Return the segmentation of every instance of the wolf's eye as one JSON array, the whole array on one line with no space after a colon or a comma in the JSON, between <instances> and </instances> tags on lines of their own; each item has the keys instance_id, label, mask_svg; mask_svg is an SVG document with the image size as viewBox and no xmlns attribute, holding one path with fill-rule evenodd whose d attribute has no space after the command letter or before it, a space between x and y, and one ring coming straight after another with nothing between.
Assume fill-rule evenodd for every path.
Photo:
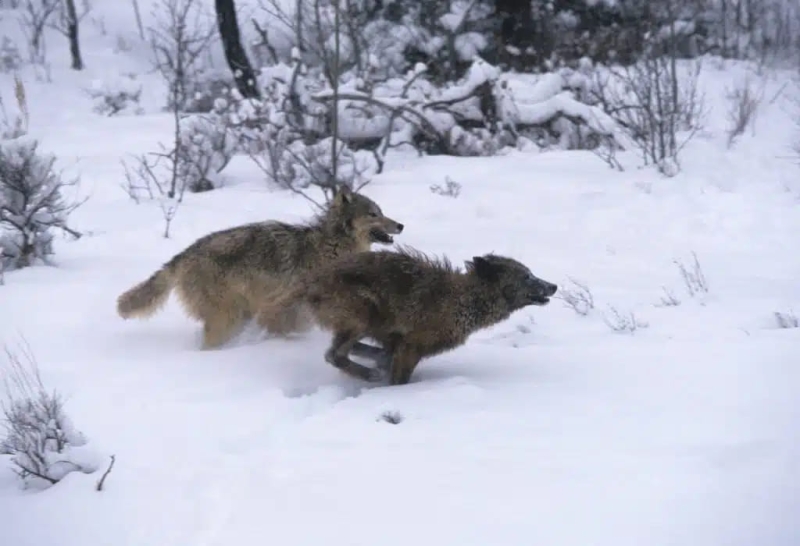
<instances>
[{"instance_id":1,"label":"wolf's eye","mask_svg":"<svg viewBox=\"0 0 800 546\"><path fill-rule=\"evenodd\" d=\"M369 212L368 215L370 217L378 217L378 213L374 212Z\"/></svg>"}]
</instances>

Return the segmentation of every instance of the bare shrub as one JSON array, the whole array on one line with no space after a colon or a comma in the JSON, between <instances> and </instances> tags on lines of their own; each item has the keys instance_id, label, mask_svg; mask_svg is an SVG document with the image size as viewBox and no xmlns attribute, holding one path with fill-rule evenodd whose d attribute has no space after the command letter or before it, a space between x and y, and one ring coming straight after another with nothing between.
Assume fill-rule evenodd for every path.
<instances>
[{"instance_id":1,"label":"bare shrub","mask_svg":"<svg viewBox=\"0 0 800 546\"><path fill-rule=\"evenodd\" d=\"M164 221L163 238L170 238L170 227L183 201L186 191L201 192L213 189L218 185L217 176L231 159L235 150L233 138L226 128L216 126L213 120L203 115L180 116L174 103L173 108L174 130L172 146L168 148L160 143L160 151L134 156L131 163L122 162L125 173L124 190L137 205L144 199L158 201Z\"/></svg>"},{"instance_id":2,"label":"bare shrub","mask_svg":"<svg viewBox=\"0 0 800 546\"><path fill-rule=\"evenodd\" d=\"M565 306L569 307L578 314L582 316L588 315L595 307L593 296L587 285L570 278L569 279L575 288L570 288L562 287L559 291L558 297L564 302Z\"/></svg>"},{"instance_id":3,"label":"bare shrub","mask_svg":"<svg viewBox=\"0 0 800 546\"><path fill-rule=\"evenodd\" d=\"M125 183L123 188L135 203L139 204L143 198L157 201L161 210L164 221L163 238L169 238L171 225L183 200L186 184L180 184L177 175L179 171L179 162L176 158L176 150L165 151L162 145L162 152L154 152L134 156L131 164L122 161L125 172Z\"/></svg>"},{"instance_id":4,"label":"bare shrub","mask_svg":"<svg viewBox=\"0 0 800 546\"><path fill-rule=\"evenodd\" d=\"M778 328L785 329L789 329L796 328L800 327L800 320L793 310L791 309L785 312L779 311L774 312L774 317Z\"/></svg>"},{"instance_id":5,"label":"bare shrub","mask_svg":"<svg viewBox=\"0 0 800 546\"><path fill-rule=\"evenodd\" d=\"M617 158L617 151L619 150L619 146L614 143L613 140L606 138L602 138L599 145L592 149L592 153L602 160L612 169L620 172L624 172L624 167Z\"/></svg>"},{"instance_id":6,"label":"bare shrub","mask_svg":"<svg viewBox=\"0 0 800 546\"><path fill-rule=\"evenodd\" d=\"M680 151L702 127L705 111L704 98L698 87L701 65L699 61L693 63L688 70L681 70L676 59L665 56L644 55L641 61L628 67L610 70L610 74L597 73L593 91L596 99L615 120L629 131L639 151L645 165L655 165L660 172L667 176L674 176L680 169L678 158Z\"/></svg>"},{"instance_id":7,"label":"bare shrub","mask_svg":"<svg viewBox=\"0 0 800 546\"><path fill-rule=\"evenodd\" d=\"M44 31L55 14L57 15L61 7L61 0L24 0L23 7L23 11L21 17L22 28L27 40L28 50L30 62L38 64L44 64L46 60L46 50L44 40Z\"/></svg>"},{"instance_id":8,"label":"bare shrub","mask_svg":"<svg viewBox=\"0 0 800 546\"><path fill-rule=\"evenodd\" d=\"M0 42L0 73L11 73L19 70L22 65L22 57L17 46L8 36L4 36Z\"/></svg>"},{"instance_id":9,"label":"bare shrub","mask_svg":"<svg viewBox=\"0 0 800 546\"><path fill-rule=\"evenodd\" d=\"M675 295L673 291L665 287L662 287L663 293L661 297L659 302L655 304L657 308L658 307L675 307L680 305L681 301Z\"/></svg>"},{"instance_id":10,"label":"bare shrub","mask_svg":"<svg viewBox=\"0 0 800 546\"><path fill-rule=\"evenodd\" d=\"M386 411L381 414L378 420L391 424L400 424L403 420L403 416L399 412L393 411Z\"/></svg>"},{"instance_id":11,"label":"bare shrub","mask_svg":"<svg viewBox=\"0 0 800 546\"><path fill-rule=\"evenodd\" d=\"M116 459L115 455L110 455L110 460L109 465L96 484L95 490L99 492L103 491L106 479L107 479L114 467Z\"/></svg>"},{"instance_id":12,"label":"bare shrub","mask_svg":"<svg viewBox=\"0 0 800 546\"><path fill-rule=\"evenodd\" d=\"M27 267L38 261L49 263L49 256L53 254L53 228L57 228L78 239L82 235L67 225L69 215L85 201L68 201L63 194L65 188L78 186L78 179L67 180L54 170L55 157L49 154L42 154L37 151L38 141L16 141L0 142L0 244L5 249L0 259L6 269Z\"/></svg>"},{"instance_id":13,"label":"bare shrub","mask_svg":"<svg viewBox=\"0 0 800 546\"><path fill-rule=\"evenodd\" d=\"M152 8L154 25L147 28L150 47L153 53L154 68L161 74L168 86L168 95L167 108L171 110L185 111L196 90L196 82L200 81L203 69L201 56L207 51L217 35L217 30L213 22L213 16L203 11L201 3L197 0L162 0Z\"/></svg>"},{"instance_id":14,"label":"bare shrub","mask_svg":"<svg viewBox=\"0 0 800 546\"><path fill-rule=\"evenodd\" d=\"M2 95L0 95L0 129L0 140L15 139L27 134L29 121L29 115L24 84L20 78L15 74L14 81L15 98L19 113L10 116L3 100Z\"/></svg>"},{"instance_id":15,"label":"bare shrub","mask_svg":"<svg viewBox=\"0 0 800 546\"><path fill-rule=\"evenodd\" d=\"M695 252L692 252L692 263L688 266L679 260L673 260L678 268L689 296L692 297L709 292L709 287L696 254Z\"/></svg>"},{"instance_id":16,"label":"bare shrub","mask_svg":"<svg viewBox=\"0 0 800 546\"><path fill-rule=\"evenodd\" d=\"M144 198L158 201L164 221L163 238L169 238L171 225L180 207L186 191L201 192L214 189L216 175L225 167L232 157L234 149L227 126L218 127L213 118L193 115L186 116L181 113L194 108L196 84L203 72L199 57L208 49L216 35L216 28L202 11L198 0L164 0L154 8L155 26L148 28L155 66L167 83L169 91L167 106L173 118L173 137L169 147L159 143L160 151L134 156L131 165L123 161L125 172L124 191L138 204Z\"/></svg>"},{"instance_id":17,"label":"bare shrub","mask_svg":"<svg viewBox=\"0 0 800 546\"><path fill-rule=\"evenodd\" d=\"M169 147L159 143L160 151L134 157L134 165L128 165L123 161L126 174L124 188L126 192L137 204L144 198L161 199L166 222L168 210L171 219L177 211L177 206L167 205L166 200L175 199L179 205L187 190L194 193L212 190L219 185L218 175L232 158L237 148L236 138L227 125L225 118L214 113L185 115L180 114L177 102L173 102L171 107L173 120L173 139Z\"/></svg>"},{"instance_id":18,"label":"bare shrub","mask_svg":"<svg viewBox=\"0 0 800 546\"><path fill-rule=\"evenodd\" d=\"M613 306L609 305L609 313L603 313L603 320L609 328L615 332L633 334L638 330L649 327L649 324L637 318L632 311L624 314L619 311Z\"/></svg>"},{"instance_id":19,"label":"bare shrub","mask_svg":"<svg viewBox=\"0 0 800 546\"><path fill-rule=\"evenodd\" d=\"M87 444L84 435L75 429L65 412L63 397L56 391L50 391L45 388L36 362L26 342L18 353L5 346L6 366L3 376L7 401L2 406L5 434L0 443L0 453L11 456L11 462L15 472L27 486L36 481L40 485L49 486L57 483L70 472L76 471L90 473L97 469L93 465L83 462L73 453L73 449Z\"/></svg>"},{"instance_id":20,"label":"bare shrub","mask_svg":"<svg viewBox=\"0 0 800 546\"><path fill-rule=\"evenodd\" d=\"M453 180L449 176L445 176L445 183L444 187L438 184L431 185L430 190L432 193L447 197L456 198L459 196L462 188L461 184Z\"/></svg>"},{"instance_id":21,"label":"bare shrub","mask_svg":"<svg viewBox=\"0 0 800 546\"><path fill-rule=\"evenodd\" d=\"M753 127L759 105L763 99L764 91L764 84L757 90L751 76L748 74L737 86L726 91L726 98L728 102L727 117L728 124L727 131L727 147L731 148L736 139L746 131L748 127Z\"/></svg>"}]
</instances>

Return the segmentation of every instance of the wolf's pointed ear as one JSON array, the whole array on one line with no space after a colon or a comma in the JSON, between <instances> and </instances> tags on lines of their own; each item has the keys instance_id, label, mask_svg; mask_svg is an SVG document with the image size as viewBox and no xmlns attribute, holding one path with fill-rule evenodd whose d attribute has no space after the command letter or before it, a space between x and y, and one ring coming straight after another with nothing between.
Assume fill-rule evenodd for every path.
<instances>
[{"instance_id":1,"label":"wolf's pointed ear","mask_svg":"<svg viewBox=\"0 0 800 546\"><path fill-rule=\"evenodd\" d=\"M472 269L478 277L484 280L493 282L499 279L499 271L497 266L485 258L480 256L475 256L472 260Z\"/></svg>"},{"instance_id":2,"label":"wolf's pointed ear","mask_svg":"<svg viewBox=\"0 0 800 546\"><path fill-rule=\"evenodd\" d=\"M351 202L353 194L350 188L345 185L341 185L337 190L335 195L335 199L341 203L346 204Z\"/></svg>"}]
</instances>

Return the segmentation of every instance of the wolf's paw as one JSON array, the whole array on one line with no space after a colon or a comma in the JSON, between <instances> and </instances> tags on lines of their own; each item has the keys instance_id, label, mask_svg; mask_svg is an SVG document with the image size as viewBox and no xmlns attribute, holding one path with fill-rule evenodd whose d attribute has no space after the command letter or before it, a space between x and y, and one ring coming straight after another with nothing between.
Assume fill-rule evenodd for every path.
<instances>
[{"instance_id":1,"label":"wolf's paw","mask_svg":"<svg viewBox=\"0 0 800 546\"><path fill-rule=\"evenodd\" d=\"M375 383L384 382L388 379L388 370L384 368L368 368L369 371L366 377L367 381Z\"/></svg>"}]
</instances>

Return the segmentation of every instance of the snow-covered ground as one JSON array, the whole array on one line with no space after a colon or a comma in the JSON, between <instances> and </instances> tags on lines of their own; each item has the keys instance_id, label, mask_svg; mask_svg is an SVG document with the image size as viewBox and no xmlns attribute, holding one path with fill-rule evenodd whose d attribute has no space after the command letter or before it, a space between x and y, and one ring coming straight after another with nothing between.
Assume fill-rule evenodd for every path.
<instances>
[{"instance_id":1,"label":"snow-covered ground","mask_svg":"<svg viewBox=\"0 0 800 546\"><path fill-rule=\"evenodd\" d=\"M494 250L528 263L535 274L570 290L570 277L590 287L596 308L583 317L556 299L549 307L520 311L504 323L473 336L463 348L422 362L411 384L398 387L369 386L344 376L322 360L329 337L318 330L295 340L266 339L253 329L218 351L199 351L199 325L187 319L175 301L148 322L124 322L115 314L115 298L198 237L213 230L260 219L299 221L314 212L302 198L269 189L247 159L236 158L225 171L226 187L186 198L165 240L159 206L133 203L122 190L121 159L168 141L171 121L163 114L106 118L93 113L84 89L125 62L138 71L142 59L113 52L114 37L87 29L84 36L87 71L77 74L67 71L64 48L52 46L52 83L38 82L26 72L32 133L69 173L79 173L88 202L72 215L72 226L88 234L78 241L57 241L55 267L40 266L9 273L0 289L0 342L13 346L24 335L35 354L46 385L67 394L67 411L102 464L93 475L74 473L44 491L22 490L5 457L0 472L0 543L17 546L318 545L555 545L650 546L797 545L800 539L800 329L777 329L774 312L800 312L800 174L786 157L793 133L784 74L768 76L765 97L783 96L763 104L754 130L726 150L724 89L744 73L743 65L708 66L702 82L711 109L707 129L685 148L680 176L665 180L650 169L615 172L589 152L515 153L493 158L393 157L365 192L407 228L397 241L459 261ZM674 259L691 267L694 251L710 291L690 297ZM639 322L634 333L613 332L611 307ZM461 196L451 199L429 191L448 176L462 185ZM117 461L101 493L93 488L111 454ZM665 287L681 301L675 306L660 306ZM394 426L379 417L395 411L403 420ZM141 76L155 96L159 80ZM1 76L3 97L9 97L9 77Z\"/></svg>"}]
</instances>

